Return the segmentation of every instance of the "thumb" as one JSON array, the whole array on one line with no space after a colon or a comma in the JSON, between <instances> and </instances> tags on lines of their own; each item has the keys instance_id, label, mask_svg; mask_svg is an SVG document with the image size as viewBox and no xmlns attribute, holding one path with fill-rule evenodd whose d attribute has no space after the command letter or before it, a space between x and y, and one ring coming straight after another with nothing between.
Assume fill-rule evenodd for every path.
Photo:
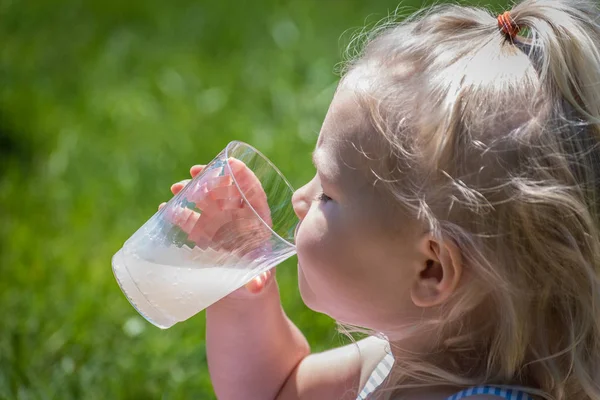
<instances>
[{"instance_id":1,"label":"thumb","mask_svg":"<svg viewBox=\"0 0 600 400\"><path fill-rule=\"evenodd\" d=\"M264 290L272 280L272 273L269 269L256 277L249 282L245 286L250 293L257 294Z\"/></svg>"}]
</instances>

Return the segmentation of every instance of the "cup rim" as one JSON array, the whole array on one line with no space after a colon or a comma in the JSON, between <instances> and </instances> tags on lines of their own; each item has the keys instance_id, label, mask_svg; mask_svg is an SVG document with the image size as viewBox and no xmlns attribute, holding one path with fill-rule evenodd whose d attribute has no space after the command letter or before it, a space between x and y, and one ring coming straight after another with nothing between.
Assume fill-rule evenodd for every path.
<instances>
[{"instance_id":1,"label":"cup rim","mask_svg":"<svg viewBox=\"0 0 600 400\"><path fill-rule=\"evenodd\" d=\"M245 142L237 140L229 142L225 148L225 161L226 167L238 191L246 204L258 218L264 226L268 228L275 236L287 244L295 248L295 244L284 238L279 234L261 218L260 214L258 213L248 200L240 187L228 161L230 157L229 152L232 147L238 145L242 145L250 149L262 158L280 177L290 190L293 195L294 189L287 179L275 164L261 152L253 146Z\"/></svg>"}]
</instances>

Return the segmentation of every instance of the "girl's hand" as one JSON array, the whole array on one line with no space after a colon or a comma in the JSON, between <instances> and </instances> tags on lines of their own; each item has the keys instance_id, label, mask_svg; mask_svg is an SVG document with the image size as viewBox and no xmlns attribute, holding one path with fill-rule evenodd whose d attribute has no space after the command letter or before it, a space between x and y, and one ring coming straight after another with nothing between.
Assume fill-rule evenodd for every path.
<instances>
[{"instance_id":1,"label":"girl's hand","mask_svg":"<svg viewBox=\"0 0 600 400\"><path fill-rule=\"evenodd\" d=\"M246 251L267 243L271 233L256 217L254 213L243 201L230 175L209 177L199 185L198 189L186 194L188 200L194 202L201 213L195 211L188 208L180 208L175 211L167 210L169 219L187 233L189 239L202 249L212 248L216 250L235 251L241 247ZM236 159L229 159L229 164L238 184L245 195L248 202L264 222L271 226L270 212L264 191L258 179L250 169L242 162ZM228 296L234 298L246 298L250 295L258 294L272 282L274 274L274 269L263 273L235 292ZM171 185L171 192L176 196L192 180L185 180ZM195 165L189 170L193 179L204 170L205 165ZM167 203L163 203L159 206L160 210Z\"/></svg>"}]
</instances>

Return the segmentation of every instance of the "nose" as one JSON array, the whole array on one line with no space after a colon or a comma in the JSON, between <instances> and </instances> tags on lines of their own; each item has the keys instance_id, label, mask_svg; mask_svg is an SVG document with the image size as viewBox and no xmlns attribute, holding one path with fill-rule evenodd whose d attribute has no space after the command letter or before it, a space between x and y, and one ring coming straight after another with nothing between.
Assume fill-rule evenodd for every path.
<instances>
[{"instance_id":1,"label":"nose","mask_svg":"<svg viewBox=\"0 0 600 400\"><path fill-rule=\"evenodd\" d=\"M310 207L310 202L307 196L308 194L308 184L295 191L292 197L292 205L295 212L299 219L302 221L308 212Z\"/></svg>"}]
</instances>

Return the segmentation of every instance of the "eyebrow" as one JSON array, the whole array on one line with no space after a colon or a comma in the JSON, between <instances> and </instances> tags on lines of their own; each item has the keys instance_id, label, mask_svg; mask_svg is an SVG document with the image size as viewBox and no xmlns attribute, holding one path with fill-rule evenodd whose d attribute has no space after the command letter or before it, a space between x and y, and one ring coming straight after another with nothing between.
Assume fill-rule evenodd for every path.
<instances>
[{"instance_id":1,"label":"eyebrow","mask_svg":"<svg viewBox=\"0 0 600 400\"><path fill-rule=\"evenodd\" d=\"M321 169L319 167L320 163L319 162L317 152L319 151L316 149L312 152L311 156L313 165L317 170Z\"/></svg>"},{"instance_id":2,"label":"eyebrow","mask_svg":"<svg viewBox=\"0 0 600 400\"><path fill-rule=\"evenodd\" d=\"M317 171L324 179L328 181L332 181L334 174L333 170L330 169L330 165L326 163L323 163L322 159L324 150L315 149L312 153L312 162Z\"/></svg>"}]
</instances>

